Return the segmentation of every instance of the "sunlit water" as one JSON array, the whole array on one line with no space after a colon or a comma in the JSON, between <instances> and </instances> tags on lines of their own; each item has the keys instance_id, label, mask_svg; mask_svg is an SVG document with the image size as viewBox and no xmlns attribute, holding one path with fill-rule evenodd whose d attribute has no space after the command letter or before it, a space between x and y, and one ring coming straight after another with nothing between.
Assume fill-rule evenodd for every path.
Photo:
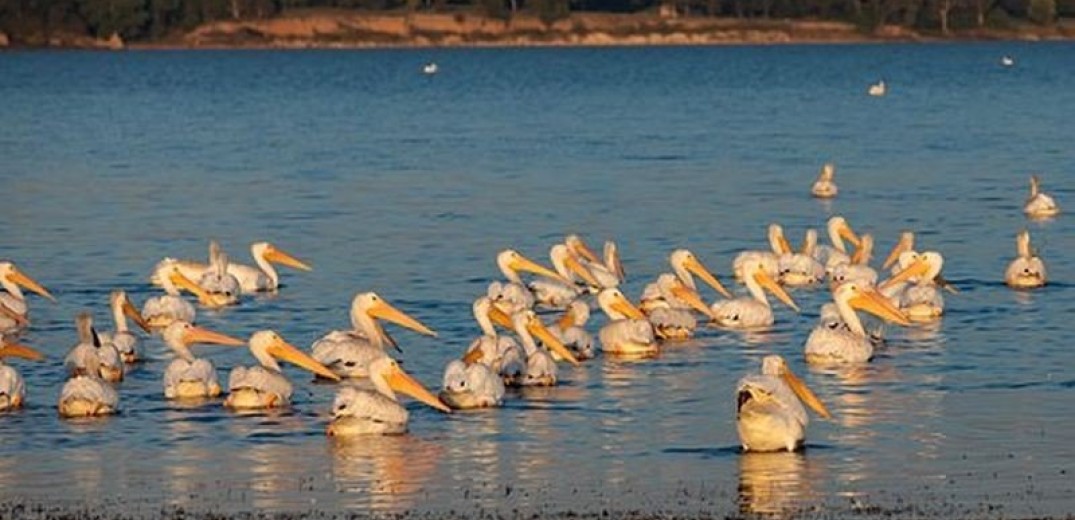
<instances>
[{"instance_id":1,"label":"sunlit water","mask_svg":"<svg viewBox=\"0 0 1075 520\"><path fill-rule=\"evenodd\" d=\"M1075 207L1072 153L1075 88L1075 46L1064 44L978 44L974 45L308 52L1 53L0 67L0 253L55 292L58 305L31 296L33 328L22 340L48 354L46 363L13 362L27 378L29 407L0 417L0 497L152 515L163 507L221 511L466 512L661 511L726 514L792 512L1014 516L1073 512L1075 357L1069 338L1075 306L1072 218L1029 224L1020 212L1030 173L1039 172L1062 206ZM889 329L890 343L869 366L832 371L807 368L800 352L826 293L797 291L801 316L779 307L774 331L753 337L711 330L653 360L631 363L599 358L579 368L561 367L561 387L512 393L503 409L445 415L413 403L409 435L339 443L323 436L334 387L312 384L307 373L287 368L297 385L293 408L280 414L237 416L215 402L191 408L164 401L159 380L170 355L156 338L120 387L122 413L104 420L64 421L56 413L64 353L76 342L72 317L87 307L105 324L108 292L125 287L139 303L156 292L146 284L149 269L162 256L203 257L208 237L219 238L235 260L248 262L247 244L267 238L316 266L312 273L283 272L285 286L278 296L246 299L237 309L199 314L202 325L238 336L271 327L302 348L328 330L346 327L348 302L357 291L374 290L441 333L436 340L398 331L406 369L433 388L439 386L442 367L477 334L469 304L496 275L493 256L507 246L547 263L547 248L570 232L619 241L633 295L662 270L671 249L688 246L727 282L734 252L764 247L766 224L780 221L795 239L836 212L875 235L884 254L902 229L917 229L920 246L946 254L945 275L960 288L938 328ZM832 421L814 420L803 454L740 455L734 424L734 383L771 352L783 354L835 413ZM1054 282L1040 292L1013 292L1000 283L1018 230L1028 225ZM831 204L811 199L808 190L822 161L835 161L841 193ZM253 360L245 349L203 347L221 371ZM866 85L883 77L891 89L885 99L865 96ZM428 59L441 64L436 78L418 74ZM1003 53L1017 57L1014 69L997 65Z\"/></svg>"}]
</instances>

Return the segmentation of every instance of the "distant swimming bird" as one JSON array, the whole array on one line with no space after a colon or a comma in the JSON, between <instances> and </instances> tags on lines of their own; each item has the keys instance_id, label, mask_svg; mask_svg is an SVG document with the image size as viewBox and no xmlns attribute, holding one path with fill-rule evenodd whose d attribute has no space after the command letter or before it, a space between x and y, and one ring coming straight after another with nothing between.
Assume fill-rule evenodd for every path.
<instances>
[{"instance_id":1,"label":"distant swimming bird","mask_svg":"<svg viewBox=\"0 0 1075 520\"><path fill-rule=\"evenodd\" d=\"M285 341L279 334L271 330L262 330L253 334L248 342L250 351L260 364L256 366L232 368L228 381L229 394L223 405L235 409L255 409L288 407L293 392L291 384L283 374L277 359L290 362L319 376L339 382L340 377L312 358Z\"/></svg>"},{"instance_id":2,"label":"distant swimming bird","mask_svg":"<svg viewBox=\"0 0 1075 520\"><path fill-rule=\"evenodd\" d=\"M374 389L359 388L349 385L342 386L338 391L333 404L333 418L326 430L327 436L346 437L358 435L372 435L401 434L406 432L410 414L397 400L396 392L404 393L431 407L449 414L451 409L443 403L416 380L404 371L395 360L385 357L376 360L371 364L369 379Z\"/></svg>"},{"instance_id":3,"label":"distant swimming bird","mask_svg":"<svg viewBox=\"0 0 1075 520\"><path fill-rule=\"evenodd\" d=\"M0 411L6 411L21 408L25 400L25 383L18 371L4 363L4 358L15 357L36 361L44 359L43 355L35 350L24 345L9 342L0 337Z\"/></svg>"},{"instance_id":4,"label":"distant swimming bird","mask_svg":"<svg viewBox=\"0 0 1075 520\"><path fill-rule=\"evenodd\" d=\"M1024 206L1024 212L1030 219L1041 219L1053 217L1059 214L1060 208L1053 198L1040 190L1040 180L1036 175L1032 175L1030 179L1030 194Z\"/></svg>"},{"instance_id":5,"label":"distant swimming bird","mask_svg":"<svg viewBox=\"0 0 1075 520\"><path fill-rule=\"evenodd\" d=\"M37 282L21 271L11 262L0 262L0 285L6 292L0 292L0 304L11 312L22 317L21 321L1 314L0 317L0 333L10 332L26 326L29 322L29 313L25 300L25 296L21 289L23 287L54 302L55 298L43 287Z\"/></svg>"},{"instance_id":6,"label":"distant swimming bird","mask_svg":"<svg viewBox=\"0 0 1075 520\"><path fill-rule=\"evenodd\" d=\"M887 299L875 289L858 285L854 283L846 283L834 289L833 298L838 312L844 326L832 327L830 323L821 322L808 336L804 349L806 360L811 363L859 363L868 361L872 358L874 346L856 313L856 309L869 312L883 319L906 326L911 324L906 316Z\"/></svg>"},{"instance_id":7,"label":"distant swimming bird","mask_svg":"<svg viewBox=\"0 0 1075 520\"><path fill-rule=\"evenodd\" d=\"M126 318L130 316L146 333L152 330L149 324L130 300L126 292L122 290L113 290L110 295L110 306L116 330L99 333L99 337L102 344L110 344L116 349L124 363L135 363L139 358L138 348L139 338L129 330Z\"/></svg>"},{"instance_id":8,"label":"distant swimming bird","mask_svg":"<svg viewBox=\"0 0 1075 520\"><path fill-rule=\"evenodd\" d=\"M117 349L110 343L102 342L93 327L93 321L89 313L80 313L76 319L76 325L79 341L66 356L64 363L66 371L71 376L84 375L92 375L108 382L118 382L124 379L124 364Z\"/></svg>"},{"instance_id":9,"label":"distant swimming bird","mask_svg":"<svg viewBox=\"0 0 1075 520\"><path fill-rule=\"evenodd\" d=\"M887 86L883 79L875 83L870 85L868 89L868 93L870 96L879 97L885 96L887 93Z\"/></svg>"},{"instance_id":10,"label":"distant swimming bird","mask_svg":"<svg viewBox=\"0 0 1075 520\"><path fill-rule=\"evenodd\" d=\"M625 271L622 264L616 243L612 241L605 241L603 252L603 258L598 258L594 252L583 240L578 234L573 234L566 236L564 243L576 256L580 257L580 261L600 284L599 289L616 287L625 280Z\"/></svg>"},{"instance_id":11,"label":"distant swimming bird","mask_svg":"<svg viewBox=\"0 0 1075 520\"><path fill-rule=\"evenodd\" d=\"M738 330L748 330L765 328L774 324L774 316L765 293L766 289L788 306L798 312L799 308L783 288L779 286L769 273L774 269L770 264L776 261L767 257L760 257L753 262L743 267L743 280L750 295L737 298L718 301L712 304L710 308L714 323L721 327Z\"/></svg>"},{"instance_id":12,"label":"distant swimming bird","mask_svg":"<svg viewBox=\"0 0 1075 520\"><path fill-rule=\"evenodd\" d=\"M1009 67L1014 66L1015 62L1014 58L1009 55L1003 55L1000 60L1000 64L1004 67Z\"/></svg>"},{"instance_id":13,"label":"distant swimming bird","mask_svg":"<svg viewBox=\"0 0 1075 520\"><path fill-rule=\"evenodd\" d=\"M599 338L603 352L609 355L634 358L653 357L659 353L659 347L652 324L646 319L645 315L626 298L619 289L612 288L601 291L597 298L598 304L610 321L599 330Z\"/></svg>"},{"instance_id":14,"label":"distant swimming bird","mask_svg":"<svg viewBox=\"0 0 1075 520\"><path fill-rule=\"evenodd\" d=\"M433 62L428 62L422 66L422 72L424 75L431 76L436 74L440 71L437 63Z\"/></svg>"},{"instance_id":15,"label":"distant swimming bird","mask_svg":"<svg viewBox=\"0 0 1075 520\"><path fill-rule=\"evenodd\" d=\"M838 193L838 188L834 180L835 168L833 163L825 163L822 168L815 182L812 186L811 192L814 197L827 199L836 197Z\"/></svg>"},{"instance_id":16,"label":"distant swimming bird","mask_svg":"<svg viewBox=\"0 0 1075 520\"><path fill-rule=\"evenodd\" d=\"M440 400L453 409L466 409L496 407L501 405L505 392L505 388L502 378L489 367L481 363L475 363L468 365L463 360L452 360L446 367L443 379L443 388L439 395Z\"/></svg>"},{"instance_id":17,"label":"distant swimming bird","mask_svg":"<svg viewBox=\"0 0 1075 520\"><path fill-rule=\"evenodd\" d=\"M242 293L247 294L262 291L276 291L279 286L279 275L273 264L279 264L305 271L313 270L309 265L270 243L262 241L254 243L249 247L256 266L249 266L228 261L227 272L236 278L239 282ZM164 281L159 276L161 263L168 262L177 264L183 275L192 280L198 280L208 271L210 266L206 263L187 260L178 260L167 258L156 265L150 281L156 285L163 285Z\"/></svg>"},{"instance_id":18,"label":"distant swimming bird","mask_svg":"<svg viewBox=\"0 0 1075 520\"><path fill-rule=\"evenodd\" d=\"M1044 286L1047 281L1046 269L1043 261L1031 247L1029 231L1025 229L1018 234L1016 239L1017 247L1017 256L1009 265L1005 273L1005 283L1014 288L1034 288Z\"/></svg>"},{"instance_id":19,"label":"distant swimming bird","mask_svg":"<svg viewBox=\"0 0 1075 520\"><path fill-rule=\"evenodd\" d=\"M163 378L164 395L168 399L184 399L214 397L219 396L222 392L215 368L208 359L195 357L189 347L196 343L202 343L237 346L244 345L244 341L206 329L194 326L186 322L177 321L168 326L162 333L163 342L176 354L176 358L167 366Z\"/></svg>"},{"instance_id":20,"label":"distant swimming bird","mask_svg":"<svg viewBox=\"0 0 1075 520\"><path fill-rule=\"evenodd\" d=\"M817 396L790 370L782 356L770 355L763 358L761 374L748 375L739 381L736 392L737 402L737 431L744 451L796 451L802 447L809 419L802 405L804 403L825 419L830 418L831 414Z\"/></svg>"}]
</instances>

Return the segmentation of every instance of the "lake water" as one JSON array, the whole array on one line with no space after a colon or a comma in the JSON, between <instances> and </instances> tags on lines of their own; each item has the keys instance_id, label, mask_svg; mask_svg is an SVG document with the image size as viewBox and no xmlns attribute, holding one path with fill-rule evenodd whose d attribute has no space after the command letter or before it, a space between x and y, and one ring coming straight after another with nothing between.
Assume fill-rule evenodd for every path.
<instances>
[{"instance_id":1,"label":"lake water","mask_svg":"<svg viewBox=\"0 0 1075 520\"><path fill-rule=\"evenodd\" d=\"M1075 349L1069 344L1075 303L1075 231L1069 214L1046 223L1028 223L1021 213L1029 174L1037 172L1062 205L1075 206L1072 145L1075 128L1075 45L997 43L684 48L178 52L0 52L0 252L55 293L58 305L31 296L33 329L21 339L49 355L46 363L13 362L27 379L29 406L0 418L0 498L6 503L42 504L152 516L164 510L473 513L534 514L641 511L715 515L776 514L1013 517L1074 512ZM122 414L99 421L64 421L56 413L65 353L76 341L72 318L85 308L106 324L108 292L125 287L138 303L157 292L146 284L149 270L164 255L201 258L209 238L218 238L236 261L248 262L247 244L267 238L315 266L313 273L283 272L284 290L219 313L200 312L201 324L240 337L270 326L304 349L323 332L348 325L347 308L354 293L371 289L440 332L436 340L398 331L405 368L429 386L438 388L443 366L477 335L469 304L497 275L493 257L508 246L547 264L547 248L569 232L618 241L629 277L625 291L636 298L676 247L689 247L729 285L731 260L738 250L764 247L766 225L780 221L794 241L835 213L875 236L884 255L902 228L919 231L919 246L946 254L945 275L959 287L939 327L889 328L890 343L869 366L836 370L807 368L800 352L827 293L795 291L802 315L780 308L772 332L751 336L711 330L644 363L597 358L578 368L561 367L561 387L511 394L504 408L447 416L412 402L409 435L341 443L324 437L334 387L312 384L304 371L285 369L297 383L293 408L283 414L236 416L215 403L190 408L163 401L159 378L170 355L156 337L143 345L148 358L120 386ZM781 353L834 411L833 421L812 421L804 454L740 455L734 421L734 384L768 353ZM1054 282L1042 291L1014 292L1001 284L1017 231L1028 226ZM824 161L836 162L840 196L829 204L810 198L809 187ZM245 349L204 348L221 371L253 361ZM864 89L883 77L890 95L871 99ZM418 73L429 59L441 65L435 78ZM998 66L1004 53L1018 60L1012 69Z\"/></svg>"}]
</instances>

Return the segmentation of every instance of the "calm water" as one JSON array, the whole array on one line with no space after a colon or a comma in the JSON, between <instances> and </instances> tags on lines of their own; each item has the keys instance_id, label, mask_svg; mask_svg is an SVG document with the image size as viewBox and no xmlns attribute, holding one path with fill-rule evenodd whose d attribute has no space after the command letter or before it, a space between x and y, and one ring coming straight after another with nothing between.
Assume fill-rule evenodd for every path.
<instances>
[{"instance_id":1,"label":"calm water","mask_svg":"<svg viewBox=\"0 0 1075 520\"><path fill-rule=\"evenodd\" d=\"M68 502L152 515L163 506L221 510L442 511L655 510L725 514L817 510L837 513L1017 516L1075 512L1075 450L1072 446L1075 351L1068 342L1075 305L1075 232L1070 215L1030 227L1055 282L1045 290L1017 294L1000 283L1022 216L1028 173L1042 172L1046 188L1072 210L1075 45L976 44L972 45L308 52L0 53L0 252L55 292L59 304L32 298L33 329L23 340L48 354L47 363L17 363L29 386L27 410L0 417L0 498L39 502L61 493ZM726 281L735 251L764 246L766 224L778 220L795 239L836 212L877 237L882 255L905 227L919 231L919 245L946 254L945 274L960 287L939 327L890 330L891 343L868 367L823 371L805 367L800 353L825 293L797 291L801 316L780 308L773 332L751 336L712 331L651 361L628 363L599 358L577 369L562 367L562 386L513 394L503 409L446 416L413 403L410 435L339 444L322 436L334 387L310 384L306 374L287 368L297 384L294 408L281 414L236 416L215 403L188 408L163 401L159 378L170 355L156 338L144 345L148 358L121 383L121 415L96 422L62 421L55 415L64 353L76 342L72 317L87 307L104 323L109 290L125 287L139 303L154 293L145 280L161 256L201 257L211 236L243 262L249 242L268 238L316 266L312 273L284 272L285 290L219 313L200 313L200 323L237 336L272 326L303 348L325 331L347 325L347 306L355 292L373 289L440 332L438 340L399 331L406 368L429 386L439 386L442 367L476 335L469 304L495 276L494 254L507 246L547 263L547 247L570 232L619 242L635 297L677 247L690 247ZM771 352L782 353L834 410L835 420L812 422L804 454L740 455L734 425L733 384ZM836 162L841 196L830 204L812 200L807 191L822 161ZM221 370L252 360L244 349L204 349ZM891 95L870 99L864 88L883 76ZM428 59L439 62L442 74L430 79L417 72ZM997 60L1010 52L1018 66L1003 70Z\"/></svg>"}]
</instances>

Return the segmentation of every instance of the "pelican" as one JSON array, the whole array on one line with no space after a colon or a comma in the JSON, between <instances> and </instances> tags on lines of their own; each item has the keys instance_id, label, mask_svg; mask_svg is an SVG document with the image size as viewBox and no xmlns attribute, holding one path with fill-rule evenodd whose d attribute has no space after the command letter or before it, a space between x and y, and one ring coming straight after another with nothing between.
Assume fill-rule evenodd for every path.
<instances>
[{"instance_id":1,"label":"pelican","mask_svg":"<svg viewBox=\"0 0 1075 520\"><path fill-rule=\"evenodd\" d=\"M1015 60L1009 55L1003 55L999 63L1004 67L1010 67L1015 64Z\"/></svg>"},{"instance_id":2,"label":"pelican","mask_svg":"<svg viewBox=\"0 0 1075 520\"><path fill-rule=\"evenodd\" d=\"M764 262L769 277L775 279L779 277L779 256L793 252L791 247L784 235L783 229L779 224L773 223L768 226L768 238L770 245L771 251L750 250L739 253L733 261L733 269L736 279L743 280L746 276L745 272L749 266L756 264L759 260Z\"/></svg>"},{"instance_id":3,"label":"pelican","mask_svg":"<svg viewBox=\"0 0 1075 520\"><path fill-rule=\"evenodd\" d=\"M110 295L110 305L115 326L115 330L98 334L102 344L111 344L116 350L124 363L133 363L139 359L138 348L139 338L129 331L126 317L131 317L146 333L151 331L150 325L132 303L124 290L113 290Z\"/></svg>"},{"instance_id":4,"label":"pelican","mask_svg":"<svg viewBox=\"0 0 1075 520\"><path fill-rule=\"evenodd\" d=\"M452 360L446 367L443 379L443 389L439 395L440 400L454 409L465 409L495 407L501 406L505 391L505 387L502 378L489 367L481 363L475 363L468 365L462 360Z\"/></svg>"},{"instance_id":5,"label":"pelican","mask_svg":"<svg viewBox=\"0 0 1075 520\"><path fill-rule=\"evenodd\" d=\"M700 312L710 318L715 319L710 309L702 300L698 293L682 282L675 274L666 273L659 276L656 282L647 288L648 294L644 295L642 309L653 326L656 336L661 339L681 340L690 338L698 324L692 311ZM651 294L656 290L656 295Z\"/></svg>"},{"instance_id":6,"label":"pelican","mask_svg":"<svg viewBox=\"0 0 1075 520\"><path fill-rule=\"evenodd\" d=\"M618 247L614 241L606 241L604 245L603 259L599 259L596 254L583 240L578 234L571 234L566 237L564 244L576 255L584 260L584 265L599 282L599 289L611 288L616 287L625 280L625 273L618 252Z\"/></svg>"},{"instance_id":7,"label":"pelican","mask_svg":"<svg viewBox=\"0 0 1075 520\"><path fill-rule=\"evenodd\" d=\"M437 74L439 70L438 64L434 62L429 62L424 64L422 68L422 72L424 75L431 76Z\"/></svg>"},{"instance_id":8,"label":"pelican","mask_svg":"<svg viewBox=\"0 0 1075 520\"><path fill-rule=\"evenodd\" d=\"M442 412L450 413L450 409L416 380L402 370L396 361L388 357L376 359L370 366L370 379L374 390L362 389L351 386L344 386L338 391L333 406L333 418L326 431L327 435L342 437L357 435L383 434L401 434L406 432L409 415L408 411L398 402L395 391L404 393Z\"/></svg>"},{"instance_id":9,"label":"pelican","mask_svg":"<svg viewBox=\"0 0 1075 520\"><path fill-rule=\"evenodd\" d=\"M806 360L811 363L856 363L869 361L872 357L874 348L855 311L857 309L869 312L885 320L907 326L911 324L906 316L887 299L875 289L861 286L854 283L846 283L836 288L833 295L837 311L846 327L830 327L823 323L814 328L805 344L805 352Z\"/></svg>"},{"instance_id":10,"label":"pelican","mask_svg":"<svg viewBox=\"0 0 1075 520\"><path fill-rule=\"evenodd\" d=\"M75 345L65 358L64 362L66 370L70 376L85 375L92 375L108 382L118 382L124 379L124 364L117 349L110 343L102 342L93 327L93 321L89 313L80 313L75 320L79 339L79 343Z\"/></svg>"},{"instance_id":11,"label":"pelican","mask_svg":"<svg viewBox=\"0 0 1075 520\"><path fill-rule=\"evenodd\" d=\"M487 294L504 313L510 315L518 311L533 308L535 301L534 296L521 279L518 271L526 271L555 280L566 282L555 272L534 262L512 249L507 249L500 252L497 256L497 265L507 282L493 282L488 286Z\"/></svg>"},{"instance_id":12,"label":"pelican","mask_svg":"<svg viewBox=\"0 0 1075 520\"><path fill-rule=\"evenodd\" d=\"M1014 288L1034 288L1044 286L1047 280L1045 265L1042 260L1031 248L1029 231L1025 229L1018 234L1016 239L1018 256L1009 264L1005 274L1005 283Z\"/></svg>"},{"instance_id":13,"label":"pelican","mask_svg":"<svg viewBox=\"0 0 1075 520\"><path fill-rule=\"evenodd\" d=\"M238 279L242 293L251 293L263 291L276 291L279 286L279 276L273 264L275 263L305 271L312 271L310 266L268 242L256 242L250 246L250 251L257 267L233 263L228 263L227 272ZM209 268L208 264L187 260L181 261L169 258L165 258L155 269L151 281L157 285L164 285L164 280L159 277L161 263L177 263L183 275L192 280L198 280Z\"/></svg>"},{"instance_id":14,"label":"pelican","mask_svg":"<svg viewBox=\"0 0 1075 520\"><path fill-rule=\"evenodd\" d=\"M1030 194L1024 206L1024 212L1030 219L1042 219L1056 216L1061 210L1053 198L1040 190L1040 180L1036 175L1032 175L1030 179Z\"/></svg>"},{"instance_id":15,"label":"pelican","mask_svg":"<svg viewBox=\"0 0 1075 520\"><path fill-rule=\"evenodd\" d=\"M576 300L569 305L561 318L554 327L549 330L580 360L592 359L595 355L593 336L584 328L590 316L590 309L587 303Z\"/></svg>"},{"instance_id":16,"label":"pelican","mask_svg":"<svg viewBox=\"0 0 1075 520\"><path fill-rule=\"evenodd\" d=\"M19 372L4 363L4 358L15 357L36 361L44 359L43 355L30 347L14 343L9 343L0 338L0 412L21 408L25 399L25 383Z\"/></svg>"},{"instance_id":17,"label":"pelican","mask_svg":"<svg viewBox=\"0 0 1075 520\"><path fill-rule=\"evenodd\" d=\"M894 274L901 269L898 265L897 261L899 260L901 254L907 251L913 251L915 244L915 234L911 231L902 231L899 239L882 265L883 270L892 267Z\"/></svg>"},{"instance_id":18,"label":"pelican","mask_svg":"<svg viewBox=\"0 0 1075 520\"><path fill-rule=\"evenodd\" d=\"M556 362L551 352L555 352L560 359L565 360L575 366L579 365L578 359L548 329L541 321L535 312L531 310L522 310L511 316L513 329L520 341L526 356L526 368L520 379L510 383L520 386L553 386L557 384L558 378ZM543 343L546 348L540 348L535 340L535 336Z\"/></svg>"},{"instance_id":19,"label":"pelican","mask_svg":"<svg viewBox=\"0 0 1075 520\"><path fill-rule=\"evenodd\" d=\"M323 365L285 341L273 330L262 330L253 334L249 340L250 351L261 365L250 367L236 367L230 372L228 386L230 392L223 405L233 409L258 409L284 407L289 405L292 392L292 385L283 375L277 359L287 361L325 378L339 381L340 377Z\"/></svg>"},{"instance_id":20,"label":"pelican","mask_svg":"<svg viewBox=\"0 0 1075 520\"><path fill-rule=\"evenodd\" d=\"M944 312L944 299L937 285L948 285L940 275L944 261L943 257L940 253L933 251L920 252L906 251L901 254L899 264L906 266L877 288L880 292L887 295L886 288L908 282L912 282L900 290L898 294L899 308L912 322L929 322L938 319Z\"/></svg>"},{"instance_id":21,"label":"pelican","mask_svg":"<svg viewBox=\"0 0 1075 520\"><path fill-rule=\"evenodd\" d=\"M158 265L156 277L160 282L166 294L150 298L144 302L141 314L149 325L154 329L161 329L176 321L194 322L195 312L194 306L180 296L180 288L186 289L196 295L201 302L212 302L212 298L199 286L189 278L183 274L177 262L171 259L167 259Z\"/></svg>"},{"instance_id":22,"label":"pelican","mask_svg":"<svg viewBox=\"0 0 1075 520\"><path fill-rule=\"evenodd\" d=\"M486 295L475 300L472 306L474 316L483 334L471 342L463 358L463 362L467 365L481 363L500 376L503 381L510 384L521 380L526 370L526 356L521 346L509 335L498 335L491 320L496 319L497 323L506 328L514 328L511 318L498 309Z\"/></svg>"},{"instance_id":23,"label":"pelican","mask_svg":"<svg viewBox=\"0 0 1075 520\"><path fill-rule=\"evenodd\" d=\"M176 353L176 358L169 364L164 373L163 382L164 394L167 399L181 399L215 397L222 393L215 368L209 360L195 357L189 347L195 343L207 343L225 345L240 346L244 344L242 340L192 325L186 322L177 321L168 326L162 333L163 342Z\"/></svg>"},{"instance_id":24,"label":"pelican","mask_svg":"<svg viewBox=\"0 0 1075 520\"><path fill-rule=\"evenodd\" d=\"M593 288L599 286L599 282L574 256L565 244L555 244L550 250L550 259L559 279L538 279L528 283L528 288L533 295L536 304L551 308L562 309L578 297L585 289L575 284L574 280L577 276Z\"/></svg>"},{"instance_id":25,"label":"pelican","mask_svg":"<svg viewBox=\"0 0 1075 520\"><path fill-rule=\"evenodd\" d=\"M887 93L887 86L883 79L876 83L869 86L868 91L868 95L875 97L884 97Z\"/></svg>"},{"instance_id":26,"label":"pelican","mask_svg":"<svg viewBox=\"0 0 1075 520\"><path fill-rule=\"evenodd\" d=\"M616 356L638 358L655 356L660 352L653 327L642 312L636 307L617 289L611 288L599 292L597 302L610 321L599 330L599 338L603 352Z\"/></svg>"},{"instance_id":27,"label":"pelican","mask_svg":"<svg viewBox=\"0 0 1075 520\"><path fill-rule=\"evenodd\" d=\"M669 261L674 273L683 284L694 291L698 291L694 278L695 274L724 297L731 298L732 294L727 290L711 272L692 252L686 249L677 249L670 254ZM659 288L654 284L650 284L645 289L642 299L643 311L647 302L646 292L653 296L659 295Z\"/></svg>"},{"instance_id":28,"label":"pelican","mask_svg":"<svg viewBox=\"0 0 1075 520\"><path fill-rule=\"evenodd\" d=\"M827 233L832 245L818 248L819 260L824 259L826 271L831 273L832 269L837 265L843 263L848 263L850 259L847 248L844 241L846 239L857 248L860 244L860 239L851 228L844 217L840 216L832 216L827 223Z\"/></svg>"},{"instance_id":29,"label":"pelican","mask_svg":"<svg viewBox=\"0 0 1075 520\"><path fill-rule=\"evenodd\" d=\"M772 259L761 257L744 267L743 280L750 295L716 302L710 307L713 320L718 326L733 329L759 329L771 326L774 322L774 316L764 290L768 290L784 303L799 313L799 308L783 288L779 286L769 273L772 269Z\"/></svg>"},{"instance_id":30,"label":"pelican","mask_svg":"<svg viewBox=\"0 0 1075 520\"><path fill-rule=\"evenodd\" d=\"M788 367L784 359L777 355L768 355L763 359L761 374L751 374L741 379L737 386L737 430L744 451L796 451L802 447L806 428L809 421L803 402L822 417L828 419L831 415L823 403Z\"/></svg>"},{"instance_id":31,"label":"pelican","mask_svg":"<svg viewBox=\"0 0 1075 520\"><path fill-rule=\"evenodd\" d=\"M838 188L834 180L834 165L831 163L825 163L822 168L817 179L812 186L811 192L814 197L826 199L836 197L838 193Z\"/></svg>"},{"instance_id":32,"label":"pelican","mask_svg":"<svg viewBox=\"0 0 1075 520\"><path fill-rule=\"evenodd\" d=\"M82 358L85 364L79 374L69 379L62 388L58 404L59 413L63 417L80 417L109 415L117 412L119 396L115 389L100 377L102 370L99 357L94 355L88 355ZM95 346L100 346L100 342L92 328L92 321L87 313L82 313L77 320L81 343L89 343L91 349ZM118 364L119 370L122 375L122 364Z\"/></svg>"},{"instance_id":33,"label":"pelican","mask_svg":"<svg viewBox=\"0 0 1075 520\"><path fill-rule=\"evenodd\" d=\"M873 244L872 234L863 234L860 238L860 242L854 253L846 263L838 263L833 266L830 275L830 281L833 288L843 283L853 282L863 286L872 286L876 284L878 279L878 272L868 265L872 256Z\"/></svg>"},{"instance_id":34,"label":"pelican","mask_svg":"<svg viewBox=\"0 0 1075 520\"><path fill-rule=\"evenodd\" d=\"M32 278L19 270L12 262L0 262L0 286L7 292L0 292L0 305L12 312L0 316L0 333L12 331L24 327L28 322L28 309L25 302L25 296L21 288L25 288L54 302L55 298L42 286ZM12 313L22 316L23 320L18 320L8 315Z\"/></svg>"},{"instance_id":35,"label":"pelican","mask_svg":"<svg viewBox=\"0 0 1075 520\"><path fill-rule=\"evenodd\" d=\"M338 376L356 378L367 377L369 364L375 359L385 356L384 347L388 344L398 348L394 341L386 333L377 319L387 320L425 335L435 337L436 333L415 319L392 306L375 292L357 293L352 302L350 312L352 330L339 330L330 332L313 343L311 347L311 357L319 363L326 366Z\"/></svg>"},{"instance_id":36,"label":"pelican","mask_svg":"<svg viewBox=\"0 0 1075 520\"><path fill-rule=\"evenodd\" d=\"M237 304L242 291L238 280L235 276L228 273L229 260L226 254L221 250L219 245L215 240L210 242L209 268L204 272L196 283L212 296L213 305L219 307Z\"/></svg>"},{"instance_id":37,"label":"pelican","mask_svg":"<svg viewBox=\"0 0 1075 520\"><path fill-rule=\"evenodd\" d=\"M817 239L817 231L813 229L808 229L805 234L803 243L799 251L781 255L778 260L779 268L779 277L778 282L789 287L799 287L812 286L821 282L826 274L825 267L816 259Z\"/></svg>"}]
</instances>

